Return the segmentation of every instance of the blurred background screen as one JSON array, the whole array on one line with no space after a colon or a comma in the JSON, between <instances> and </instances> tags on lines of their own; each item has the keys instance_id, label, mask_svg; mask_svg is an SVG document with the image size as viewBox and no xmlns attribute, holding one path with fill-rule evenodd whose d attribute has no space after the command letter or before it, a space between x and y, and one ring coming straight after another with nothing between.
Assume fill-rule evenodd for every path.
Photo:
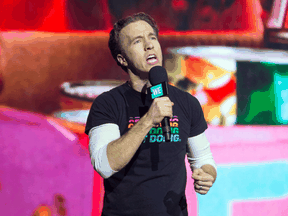
<instances>
[{"instance_id":1,"label":"blurred background screen","mask_svg":"<svg viewBox=\"0 0 288 216\"><path fill-rule=\"evenodd\" d=\"M159 39L163 53L163 65L168 73L169 83L193 95L199 100L209 127L206 132L214 158L218 166L218 178L210 192L205 196L199 196L194 192L190 169L187 161L187 184L186 193L189 215L249 216L262 215L288 215L288 86L288 0L116 0L0 0L0 207L2 216L27 215L31 216L88 215L100 215L103 201L103 181L91 164L88 148L89 138L84 132L87 117L93 101L100 94L124 83L129 77L115 62L108 48L109 33L116 21L134 13L145 12L154 18L159 28Z\"/></svg>"}]
</instances>

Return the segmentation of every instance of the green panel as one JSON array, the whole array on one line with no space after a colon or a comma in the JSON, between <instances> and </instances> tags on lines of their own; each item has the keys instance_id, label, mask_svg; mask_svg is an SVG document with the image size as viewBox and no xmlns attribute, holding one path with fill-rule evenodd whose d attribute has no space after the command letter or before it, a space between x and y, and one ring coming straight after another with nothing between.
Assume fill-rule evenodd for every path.
<instances>
[{"instance_id":1,"label":"green panel","mask_svg":"<svg viewBox=\"0 0 288 216\"><path fill-rule=\"evenodd\" d=\"M284 69L288 70L288 65L279 65L271 63L251 62L237 62L237 124L248 125L246 124L263 125L271 125L282 124L276 117L276 109L278 109L275 100L274 74L284 70Z\"/></svg>"},{"instance_id":2,"label":"green panel","mask_svg":"<svg viewBox=\"0 0 288 216\"><path fill-rule=\"evenodd\" d=\"M287 73L282 75L275 73L274 77L275 81L274 83L275 95L276 118L279 123L284 124L288 124L288 72L285 72Z\"/></svg>"}]
</instances>

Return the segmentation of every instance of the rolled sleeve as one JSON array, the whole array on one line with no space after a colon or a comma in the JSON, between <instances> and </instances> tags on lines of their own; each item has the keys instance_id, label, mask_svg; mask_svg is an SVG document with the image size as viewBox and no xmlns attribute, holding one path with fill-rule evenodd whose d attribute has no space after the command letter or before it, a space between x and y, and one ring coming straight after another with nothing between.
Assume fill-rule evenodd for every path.
<instances>
[{"instance_id":1,"label":"rolled sleeve","mask_svg":"<svg viewBox=\"0 0 288 216\"><path fill-rule=\"evenodd\" d=\"M107 148L109 143L119 138L120 138L120 133L118 125L110 123L108 123L92 128L89 133L89 149L91 160L91 162L94 168L99 174L100 176L104 178L108 178L118 171L116 171L112 170L109 163L107 155Z\"/></svg>"}]
</instances>

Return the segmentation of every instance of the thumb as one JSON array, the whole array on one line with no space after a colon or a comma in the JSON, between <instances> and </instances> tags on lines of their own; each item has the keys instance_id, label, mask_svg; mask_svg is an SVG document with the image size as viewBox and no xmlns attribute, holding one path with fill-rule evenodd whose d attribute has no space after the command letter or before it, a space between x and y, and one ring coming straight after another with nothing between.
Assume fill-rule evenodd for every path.
<instances>
[{"instance_id":1,"label":"thumb","mask_svg":"<svg viewBox=\"0 0 288 216\"><path fill-rule=\"evenodd\" d=\"M195 173L197 175L204 173L206 173L202 170L204 169L198 168L194 170L193 171L193 175Z\"/></svg>"},{"instance_id":2,"label":"thumb","mask_svg":"<svg viewBox=\"0 0 288 216\"><path fill-rule=\"evenodd\" d=\"M193 170L192 177L193 179L200 180L201 173L202 174L205 172L200 168L198 169Z\"/></svg>"}]
</instances>

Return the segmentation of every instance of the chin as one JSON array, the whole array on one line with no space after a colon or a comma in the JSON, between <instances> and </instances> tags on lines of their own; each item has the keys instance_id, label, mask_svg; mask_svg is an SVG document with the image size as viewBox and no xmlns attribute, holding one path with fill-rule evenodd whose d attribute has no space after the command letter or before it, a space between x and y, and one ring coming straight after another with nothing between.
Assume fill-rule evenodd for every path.
<instances>
[{"instance_id":1,"label":"chin","mask_svg":"<svg viewBox=\"0 0 288 216\"><path fill-rule=\"evenodd\" d=\"M150 69L156 66L162 66L162 63L158 62L160 63L153 64L155 65L150 65L149 69L150 67Z\"/></svg>"}]
</instances>

